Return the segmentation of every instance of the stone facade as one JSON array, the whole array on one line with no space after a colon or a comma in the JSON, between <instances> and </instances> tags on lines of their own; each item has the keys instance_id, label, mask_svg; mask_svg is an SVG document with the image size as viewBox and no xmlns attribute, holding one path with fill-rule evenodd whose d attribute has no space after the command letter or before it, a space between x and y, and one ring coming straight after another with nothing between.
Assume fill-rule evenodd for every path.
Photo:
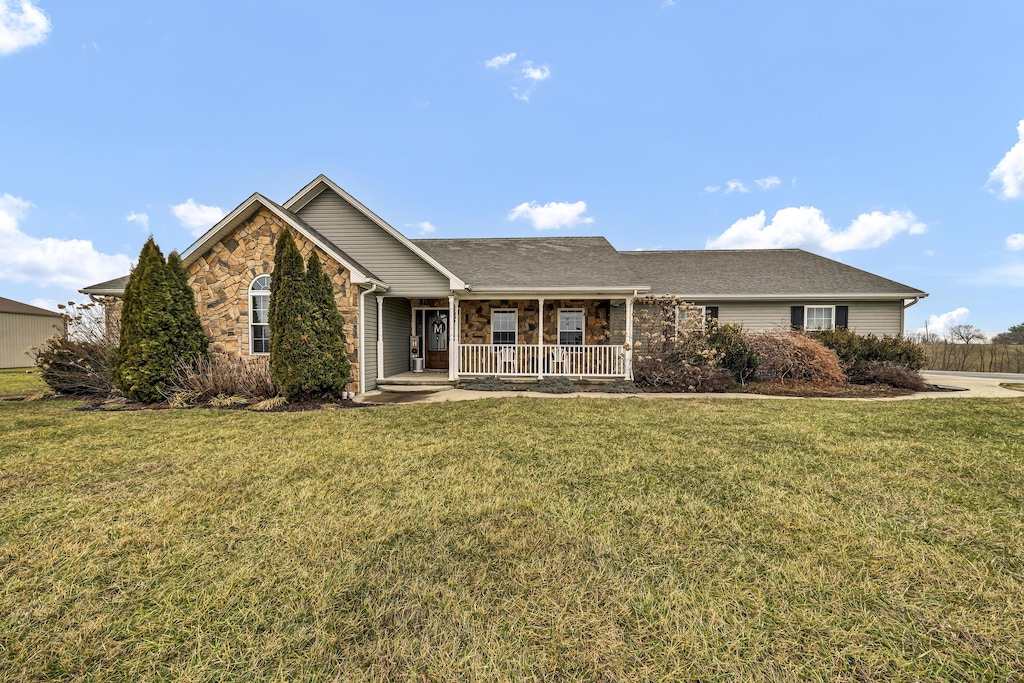
<instances>
[{"instance_id":1,"label":"stone facade","mask_svg":"<svg viewBox=\"0 0 1024 683\"><path fill-rule=\"evenodd\" d=\"M210 340L210 352L243 357L249 357L249 310L248 291L251 283L259 275L272 274L275 242L280 231L288 228L270 211L262 208L257 214L207 249L187 269L188 278L196 296L196 303L204 329ZM352 366L350 390L358 392L358 287L352 284L349 271L323 252L302 235L293 230L292 235L304 259L308 259L311 252L316 252L333 283L336 302L343 319L347 353Z\"/></svg>"},{"instance_id":2,"label":"stone facade","mask_svg":"<svg viewBox=\"0 0 1024 683\"><path fill-rule=\"evenodd\" d=\"M461 301L459 305L460 344L491 344L491 311L495 309L517 309L518 344L538 344L538 300L497 300ZM543 344L558 344L558 310L563 308L584 309L585 329L584 343L589 345L610 344L612 337L610 318L610 304L608 300L593 299L589 300L544 300Z\"/></svg>"}]
</instances>

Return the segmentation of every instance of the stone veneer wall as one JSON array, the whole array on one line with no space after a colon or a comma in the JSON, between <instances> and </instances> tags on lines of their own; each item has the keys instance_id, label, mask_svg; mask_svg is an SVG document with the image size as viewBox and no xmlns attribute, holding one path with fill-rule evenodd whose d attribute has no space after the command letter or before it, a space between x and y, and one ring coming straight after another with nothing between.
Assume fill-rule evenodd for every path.
<instances>
[{"instance_id":1,"label":"stone veneer wall","mask_svg":"<svg viewBox=\"0 0 1024 683\"><path fill-rule=\"evenodd\" d=\"M534 300L485 300L473 301L465 300L459 302L460 324L460 342L464 344L491 344L491 310L496 309L517 309L518 344L537 344L538 302ZM544 344L558 344L558 309L563 308L583 309L585 316L585 344L607 344L611 343L610 301L596 300L544 300Z\"/></svg>"},{"instance_id":2,"label":"stone veneer wall","mask_svg":"<svg viewBox=\"0 0 1024 683\"><path fill-rule=\"evenodd\" d=\"M272 274L275 241L280 231L288 228L270 211L262 208L258 213L208 249L187 268L188 280L196 295L196 303L204 329L210 340L210 352L249 358L249 311L248 288L257 275ZM296 231L291 231L304 260L315 250L333 284L336 302L343 318L347 353L352 366L350 388L358 393L358 286L352 284L349 272Z\"/></svg>"}]
</instances>

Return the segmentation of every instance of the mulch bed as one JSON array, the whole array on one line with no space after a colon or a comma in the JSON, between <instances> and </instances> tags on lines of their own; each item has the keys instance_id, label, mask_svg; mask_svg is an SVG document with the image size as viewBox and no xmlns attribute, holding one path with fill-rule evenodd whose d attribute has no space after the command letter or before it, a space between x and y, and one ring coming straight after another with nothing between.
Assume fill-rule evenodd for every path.
<instances>
[{"instance_id":1,"label":"mulch bed","mask_svg":"<svg viewBox=\"0 0 1024 683\"><path fill-rule=\"evenodd\" d=\"M749 383L732 391L740 393L810 398L885 398L912 395L915 391L897 388L882 384L843 384L837 385L802 381L790 380L788 381L762 381Z\"/></svg>"},{"instance_id":2,"label":"mulch bed","mask_svg":"<svg viewBox=\"0 0 1024 683\"><path fill-rule=\"evenodd\" d=\"M236 403L221 405L216 405L210 402L201 403L185 408L175 408L166 403L140 403L91 396L81 397L85 402L74 410L89 412L139 411L156 410L199 409L234 410L248 410L259 401L247 403ZM342 401L330 400L310 400L291 402L269 409L265 409L258 412L305 412L323 410L353 409L371 407L369 404L359 403L347 399Z\"/></svg>"}]
</instances>

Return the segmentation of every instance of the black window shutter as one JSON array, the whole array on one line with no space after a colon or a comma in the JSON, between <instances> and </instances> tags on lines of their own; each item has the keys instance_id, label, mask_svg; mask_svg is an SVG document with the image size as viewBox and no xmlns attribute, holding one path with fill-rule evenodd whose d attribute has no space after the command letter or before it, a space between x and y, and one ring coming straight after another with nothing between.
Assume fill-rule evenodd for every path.
<instances>
[{"instance_id":1,"label":"black window shutter","mask_svg":"<svg viewBox=\"0 0 1024 683\"><path fill-rule=\"evenodd\" d=\"M715 306L706 306L706 315L712 319L717 320L719 316L719 307Z\"/></svg>"},{"instance_id":2,"label":"black window shutter","mask_svg":"<svg viewBox=\"0 0 1024 683\"><path fill-rule=\"evenodd\" d=\"M848 329L848 306L836 306L835 311L835 327L838 329Z\"/></svg>"},{"instance_id":3,"label":"black window shutter","mask_svg":"<svg viewBox=\"0 0 1024 683\"><path fill-rule=\"evenodd\" d=\"M791 306L791 328L794 330L801 330L804 325L804 306Z\"/></svg>"}]
</instances>

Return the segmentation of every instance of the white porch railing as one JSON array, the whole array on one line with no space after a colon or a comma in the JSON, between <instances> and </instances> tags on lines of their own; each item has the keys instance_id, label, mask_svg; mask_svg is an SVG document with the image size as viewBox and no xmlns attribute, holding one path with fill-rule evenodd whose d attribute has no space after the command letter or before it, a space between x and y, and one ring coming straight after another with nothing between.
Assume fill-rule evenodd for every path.
<instances>
[{"instance_id":1,"label":"white porch railing","mask_svg":"<svg viewBox=\"0 0 1024 683\"><path fill-rule=\"evenodd\" d=\"M458 374L469 375L536 376L626 377L626 353L621 345L584 345L580 346L536 345L459 344L457 357L459 364L456 370Z\"/></svg>"}]
</instances>

